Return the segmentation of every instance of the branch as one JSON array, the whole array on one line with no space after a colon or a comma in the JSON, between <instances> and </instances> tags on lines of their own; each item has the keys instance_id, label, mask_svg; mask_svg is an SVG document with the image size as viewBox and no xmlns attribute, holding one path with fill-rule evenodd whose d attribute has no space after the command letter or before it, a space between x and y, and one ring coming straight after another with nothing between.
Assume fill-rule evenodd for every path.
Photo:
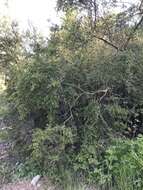
<instances>
[{"instance_id":1,"label":"branch","mask_svg":"<svg viewBox=\"0 0 143 190\"><path fill-rule=\"evenodd\" d=\"M123 46L124 51L127 47L130 41L133 37L136 32L142 23L143 21L143 6L142 8L143 4L143 0L141 0L141 2L139 6L139 13L137 14L141 14L141 17L139 21L135 26L133 30L130 34L127 40Z\"/></svg>"},{"instance_id":2,"label":"branch","mask_svg":"<svg viewBox=\"0 0 143 190\"><path fill-rule=\"evenodd\" d=\"M104 90L104 94L103 95L100 99L100 103L102 100L107 94L110 89L111 88L106 88L108 89Z\"/></svg>"},{"instance_id":3,"label":"branch","mask_svg":"<svg viewBox=\"0 0 143 190\"><path fill-rule=\"evenodd\" d=\"M138 29L142 23L143 21L143 0L141 0L141 2L139 6L139 12L135 15L139 14L137 15L141 15L141 19L139 21L135 26L133 30L130 34L127 40L123 46L123 48L121 48L117 46L110 41L107 40L102 37L101 37L94 35L92 36L96 38L97 38L97 39L102 41L106 44L110 46L118 51L118 50L122 50L121 51L126 49L130 41L133 37L135 33Z\"/></svg>"},{"instance_id":4,"label":"branch","mask_svg":"<svg viewBox=\"0 0 143 190\"><path fill-rule=\"evenodd\" d=\"M64 122L65 125L69 120L73 118L72 110L76 104L76 103L79 99L84 93L83 93L79 95L75 100L72 106L70 106L70 115Z\"/></svg>"},{"instance_id":5,"label":"branch","mask_svg":"<svg viewBox=\"0 0 143 190\"><path fill-rule=\"evenodd\" d=\"M117 50L119 50L119 47L118 47L109 41L101 37L95 36L93 36L99 40L103 41L106 45L107 44L113 48Z\"/></svg>"},{"instance_id":6,"label":"branch","mask_svg":"<svg viewBox=\"0 0 143 190\"><path fill-rule=\"evenodd\" d=\"M108 87L106 88L108 89L103 90L99 90L92 92L90 92L86 91L79 86L78 86L74 84L68 83L64 83L63 85L69 86L76 89L81 91L83 93L81 95L85 94L90 95L95 95L101 93L106 93L110 90L112 89Z\"/></svg>"},{"instance_id":7,"label":"branch","mask_svg":"<svg viewBox=\"0 0 143 190\"><path fill-rule=\"evenodd\" d=\"M140 7L139 5L139 9L142 13L143 9L143 0L141 0Z\"/></svg>"},{"instance_id":8,"label":"branch","mask_svg":"<svg viewBox=\"0 0 143 190\"><path fill-rule=\"evenodd\" d=\"M136 32L142 23L143 21L143 14L141 18L139 21L135 26L133 30L130 34L128 38L123 47L124 51L126 49L130 41L133 37Z\"/></svg>"}]
</instances>

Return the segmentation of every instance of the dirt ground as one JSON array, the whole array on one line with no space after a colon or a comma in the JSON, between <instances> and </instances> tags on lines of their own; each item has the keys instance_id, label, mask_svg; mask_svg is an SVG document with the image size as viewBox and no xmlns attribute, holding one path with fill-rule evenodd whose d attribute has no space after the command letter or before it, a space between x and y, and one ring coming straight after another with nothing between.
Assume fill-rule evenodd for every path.
<instances>
[{"instance_id":1,"label":"dirt ground","mask_svg":"<svg viewBox=\"0 0 143 190\"><path fill-rule=\"evenodd\" d=\"M39 187L35 187L31 185L31 181L21 181L23 182L12 183L5 185L3 185L0 189L1 190L53 190L57 189L53 186L50 185L52 184L47 184L47 182L45 186L44 182L41 182L41 181L38 183Z\"/></svg>"},{"instance_id":2,"label":"dirt ground","mask_svg":"<svg viewBox=\"0 0 143 190\"><path fill-rule=\"evenodd\" d=\"M22 182L16 183L4 185L4 186L0 188L0 190L43 190L42 187L37 188L39 187L33 187L30 183L30 181L24 181Z\"/></svg>"}]
</instances>

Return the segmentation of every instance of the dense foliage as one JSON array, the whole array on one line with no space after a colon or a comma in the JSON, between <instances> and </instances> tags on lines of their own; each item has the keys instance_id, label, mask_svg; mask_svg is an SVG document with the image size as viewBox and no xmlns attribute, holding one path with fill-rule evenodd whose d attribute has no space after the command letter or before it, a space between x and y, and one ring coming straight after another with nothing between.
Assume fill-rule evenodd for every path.
<instances>
[{"instance_id":1,"label":"dense foliage","mask_svg":"<svg viewBox=\"0 0 143 190\"><path fill-rule=\"evenodd\" d=\"M28 51L24 48L19 64L13 64L10 67L10 72L7 90L8 98L17 119L13 124L13 128L9 133L10 137L14 143L12 153L15 158L19 163L18 170L22 171L21 176L40 174L49 176L53 179L61 183L75 178L80 179L87 183L94 184L98 184L102 187L120 189L137 189L141 190L143 188L142 177L142 168L143 156L142 152L143 142L143 137L138 135L143 134L143 60L143 40L142 25L138 28L133 39L127 38L128 44L125 48L119 48L103 38L93 36L97 30L101 34L107 37L105 23L105 19L111 27L113 24L113 30L118 29L115 25L114 19L115 15L99 20L95 30L93 31L89 23L88 16L81 17L78 11L73 9L67 10L62 26L58 27L52 28L51 37L48 42L43 43L43 39L37 37ZM117 43L122 44L122 37L125 33L130 34L134 30L132 26L127 25L117 33L112 35L110 40Z\"/></svg>"}]
</instances>

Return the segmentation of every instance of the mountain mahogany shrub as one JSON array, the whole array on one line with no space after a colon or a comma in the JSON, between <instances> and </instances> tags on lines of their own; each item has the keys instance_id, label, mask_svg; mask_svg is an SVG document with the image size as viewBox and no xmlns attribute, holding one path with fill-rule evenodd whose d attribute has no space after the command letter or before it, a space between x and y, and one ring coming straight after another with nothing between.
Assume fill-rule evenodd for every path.
<instances>
[{"instance_id":1,"label":"mountain mahogany shrub","mask_svg":"<svg viewBox=\"0 0 143 190\"><path fill-rule=\"evenodd\" d=\"M91 64L68 65L65 73L62 73L62 68L58 64L41 62L36 62L30 65L26 66L16 82L16 90L13 94L13 99L20 114L24 119L30 114L36 115L34 119L35 127L42 129L35 133L34 134L32 143L33 151L31 156L30 154L31 159L37 159L37 162L42 169L46 171L49 168L55 168L61 165L64 167L65 163L75 171L75 172L80 173L88 179L91 177L98 163L98 159L102 153L110 143L110 138L115 137L122 136L123 131L127 126L127 122L130 112L127 104L130 97L128 97L128 87L125 82L130 80L128 73L130 64L125 53L121 53L118 55L113 55L110 57L105 57L99 62L95 63L95 65ZM60 139L64 135L60 133L62 124L69 130L74 140L68 142L63 146L63 150L61 150ZM58 164L53 167L54 161L54 156ZM55 153L50 151L53 146L52 151L56 148ZM40 120L40 125L37 125L37 120ZM50 123L54 128L49 127ZM49 131L53 129L53 134ZM55 134L58 133L58 138Z\"/></svg>"},{"instance_id":2,"label":"mountain mahogany shrub","mask_svg":"<svg viewBox=\"0 0 143 190\"><path fill-rule=\"evenodd\" d=\"M133 130L133 135L129 137L135 137L134 132L134 124L136 124L135 130L142 126L142 119L141 110L142 88L139 88L139 80L142 80L142 62L141 55L142 49L137 55L132 49L122 52L115 53L110 51L106 52L102 47L96 56L94 55L95 48L90 48L90 54L85 53L80 56L82 52L80 49L77 63L77 53L75 57L74 51L71 51L72 55L72 62L64 59L66 56L62 50L63 57L56 52L46 57L33 57L29 64L25 65L15 72L11 85L10 97L19 113L21 120L27 120L32 117L33 124L30 136L31 140L29 144L29 149L26 150L26 155L23 151L23 156L29 160L33 171L33 166L44 174L47 173L52 176L61 181L67 177L64 173L72 172L72 175L79 176L86 179L89 182L93 182L101 178L105 181L104 175L101 174L100 161L109 146L112 142L112 138L119 138ZM25 138L21 138L23 129L20 127L21 133L16 133L16 139L20 138L20 150L25 146ZM134 94L138 92L139 97ZM135 116L139 114L139 118ZM139 123L134 121L139 120ZM17 140L17 147L19 141Z\"/></svg>"}]
</instances>

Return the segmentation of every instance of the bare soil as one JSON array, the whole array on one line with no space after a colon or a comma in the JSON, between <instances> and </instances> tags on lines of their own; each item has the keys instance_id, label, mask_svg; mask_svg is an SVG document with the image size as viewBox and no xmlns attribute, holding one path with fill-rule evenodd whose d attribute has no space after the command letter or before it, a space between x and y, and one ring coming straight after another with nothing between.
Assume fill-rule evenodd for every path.
<instances>
[{"instance_id":1,"label":"bare soil","mask_svg":"<svg viewBox=\"0 0 143 190\"><path fill-rule=\"evenodd\" d=\"M1 187L0 186L0 190L57 190L57 188L53 185L52 186L48 179L44 179L40 181L39 182L38 184L35 188L32 184L31 186L31 181L29 180L22 181L14 183L6 184ZM59 187L58 189L59 190Z\"/></svg>"},{"instance_id":2,"label":"bare soil","mask_svg":"<svg viewBox=\"0 0 143 190\"><path fill-rule=\"evenodd\" d=\"M21 182L15 183L4 185L0 188L0 190L44 190L41 185L40 183L40 187L33 187L30 183L30 181L25 181Z\"/></svg>"}]
</instances>

